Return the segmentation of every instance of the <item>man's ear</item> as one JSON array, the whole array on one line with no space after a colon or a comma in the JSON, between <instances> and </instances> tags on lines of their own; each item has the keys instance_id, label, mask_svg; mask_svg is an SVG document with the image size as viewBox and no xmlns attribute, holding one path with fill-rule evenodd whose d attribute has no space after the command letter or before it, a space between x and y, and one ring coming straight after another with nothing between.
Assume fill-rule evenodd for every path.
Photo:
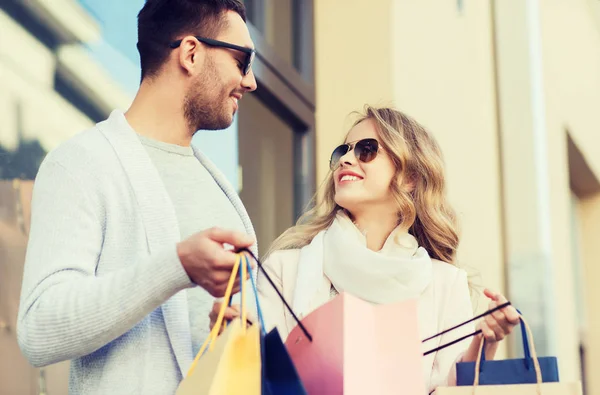
<instances>
[{"instance_id":1,"label":"man's ear","mask_svg":"<svg viewBox=\"0 0 600 395\"><path fill-rule=\"evenodd\" d=\"M198 40L191 36L187 36L182 41L180 45L179 56L179 65L185 70L188 75L196 74L203 62L206 55L205 48L200 44Z\"/></svg>"}]
</instances>

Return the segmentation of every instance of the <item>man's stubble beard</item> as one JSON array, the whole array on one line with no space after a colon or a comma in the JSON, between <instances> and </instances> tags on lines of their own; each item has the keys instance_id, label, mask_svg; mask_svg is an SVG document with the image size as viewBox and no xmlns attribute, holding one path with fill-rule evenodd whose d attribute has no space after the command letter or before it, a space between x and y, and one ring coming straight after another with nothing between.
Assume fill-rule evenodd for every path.
<instances>
[{"instance_id":1,"label":"man's stubble beard","mask_svg":"<svg viewBox=\"0 0 600 395\"><path fill-rule=\"evenodd\" d=\"M197 76L193 86L186 95L184 102L184 115L192 133L202 130L218 130L225 129L231 125L232 121L232 115L227 107L227 99L229 96L224 88L219 84L219 80L214 63L207 59L204 68L205 72Z\"/></svg>"}]
</instances>

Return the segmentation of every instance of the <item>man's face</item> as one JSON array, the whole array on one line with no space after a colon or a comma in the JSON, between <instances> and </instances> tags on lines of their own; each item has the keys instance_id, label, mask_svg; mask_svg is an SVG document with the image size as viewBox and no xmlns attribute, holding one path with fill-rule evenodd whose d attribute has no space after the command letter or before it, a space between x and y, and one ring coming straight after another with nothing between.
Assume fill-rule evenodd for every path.
<instances>
[{"instance_id":1,"label":"man's face","mask_svg":"<svg viewBox=\"0 0 600 395\"><path fill-rule=\"evenodd\" d=\"M233 121L233 117L238 108L238 100L246 93L256 90L256 81L252 70L244 76L242 68L247 55L243 52L237 50L208 45L201 43L204 47L206 55L197 75L192 77L184 100L184 113L190 127L194 132L201 129L208 130L216 130L228 128ZM215 39L242 47L255 48L246 25L237 13L230 11L224 17L227 22L226 26Z\"/></svg>"}]
</instances>

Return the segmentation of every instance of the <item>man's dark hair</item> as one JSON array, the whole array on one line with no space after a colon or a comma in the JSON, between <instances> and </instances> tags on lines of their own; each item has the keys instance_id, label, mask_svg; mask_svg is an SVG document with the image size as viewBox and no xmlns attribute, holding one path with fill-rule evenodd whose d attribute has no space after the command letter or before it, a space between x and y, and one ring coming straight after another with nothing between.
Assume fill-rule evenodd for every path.
<instances>
[{"instance_id":1,"label":"man's dark hair","mask_svg":"<svg viewBox=\"0 0 600 395\"><path fill-rule=\"evenodd\" d=\"M186 35L198 35L214 39L220 31L226 27L225 11L233 11L239 14L244 21L246 21L245 6L238 0L147 0L138 15L138 41L137 46L140 56L142 80L147 77L155 76L162 66L172 50L168 44Z\"/></svg>"}]
</instances>

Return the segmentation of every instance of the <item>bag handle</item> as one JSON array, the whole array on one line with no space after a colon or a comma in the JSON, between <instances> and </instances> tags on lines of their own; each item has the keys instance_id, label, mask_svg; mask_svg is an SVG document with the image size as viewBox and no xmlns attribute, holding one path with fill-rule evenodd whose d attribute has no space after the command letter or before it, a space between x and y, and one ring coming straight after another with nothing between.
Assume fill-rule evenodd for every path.
<instances>
[{"instance_id":1,"label":"bag handle","mask_svg":"<svg viewBox=\"0 0 600 395\"><path fill-rule=\"evenodd\" d=\"M252 274L252 269L249 260L246 253L240 253L244 262L243 264L247 269L250 278L252 289L254 293L255 297L255 302L257 309L257 313L262 334L266 336L266 331L263 317L258 296L258 292L253 275ZM244 286L242 278L246 278L244 276L240 278L240 290ZM254 324L247 318L243 321L250 325ZM228 307L232 305L232 295L228 301ZM225 329L225 327L228 321L226 319L223 324Z\"/></svg>"},{"instance_id":2,"label":"bag handle","mask_svg":"<svg viewBox=\"0 0 600 395\"><path fill-rule=\"evenodd\" d=\"M422 340L422 344L423 343L443 335L454 330L474 321L491 314L508 306L512 303L509 301L502 304L479 315L468 320L443 331L426 339ZM477 330L477 331L445 344L428 351L422 355L425 356L443 349L462 341L470 337L475 336L483 332L481 330Z\"/></svg>"},{"instance_id":3,"label":"bag handle","mask_svg":"<svg viewBox=\"0 0 600 395\"><path fill-rule=\"evenodd\" d=\"M521 319L522 314L520 310L516 309L519 314L521 335L522 339L522 343L524 352L524 356L526 367L529 370L531 367L531 359L532 361L531 354L529 345L529 341L527 331ZM482 356L482 360L480 371L483 371L483 365L486 360L485 353ZM485 343L485 339L484 342Z\"/></svg>"},{"instance_id":4,"label":"bag handle","mask_svg":"<svg viewBox=\"0 0 600 395\"><path fill-rule=\"evenodd\" d=\"M220 310L212 330L207 338L201 347L187 372L187 376L194 370L200 358L208 348L208 351L212 351L214 346L214 342L218 336L219 330L224 323L224 317L226 309L228 305L226 303L222 303ZM225 300L230 299L239 268L241 263L242 257L238 254L237 258L231 273L224 297ZM241 293L242 291L242 304L243 304L245 297L244 287L242 286ZM244 331L246 326L242 324ZM243 306L241 310L246 310ZM241 323L245 323L244 319Z\"/></svg>"},{"instance_id":5,"label":"bag handle","mask_svg":"<svg viewBox=\"0 0 600 395\"><path fill-rule=\"evenodd\" d=\"M266 328L264 322L262 311L260 305L256 283L252 274L252 270L250 262L248 258L247 254L243 254L243 258L248 271L250 274L249 276L251 281L251 285L254 292L258 318L262 333L266 336Z\"/></svg>"},{"instance_id":6,"label":"bag handle","mask_svg":"<svg viewBox=\"0 0 600 395\"><path fill-rule=\"evenodd\" d=\"M269 282L271 286L275 289L279 297L298 325L308 340L312 343L312 335L308 331L304 325L296 315L285 299L264 268L262 264L258 258L247 248L243 248L238 251L248 253L254 260L256 262L259 269L265 276Z\"/></svg>"},{"instance_id":7,"label":"bag handle","mask_svg":"<svg viewBox=\"0 0 600 395\"><path fill-rule=\"evenodd\" d=\"M542 375L533 339L533 335L531 329L528 324L525 320L521 314L520 316L521 324L525 329L528 336L529 348L530 349L536 375L536 387L538 395L542 395L542 390L541 386L542 382ZM480 371L480 365L482 358L483 354L484 342L482 338L479 348L475 366L475 374L473 386L473 395L475 395L476 389L479 385Z\"/></svg>"},{"instance_id":8,"label":"bag handle","mask_svg":"<svg viewBox=\"0 0 600 395\"><path fill-rule=\"evenodd\" d=\"M247 269L245 257L238 254L237 259L241 258L240 265L240 290L241 296L240 315L241 322L246 322L250 323L247 317L246 302L245 294L244 283L247 273L246 274ZM222 324L223 326L223 330L225 330L229 321L224 319ZM228 306L230 307L232 303L232 295L230 295L228 299ZM214 337L213 341L217 339ZM212 336L212 330L210 335Z\"/></svg>"}]
</instances>

